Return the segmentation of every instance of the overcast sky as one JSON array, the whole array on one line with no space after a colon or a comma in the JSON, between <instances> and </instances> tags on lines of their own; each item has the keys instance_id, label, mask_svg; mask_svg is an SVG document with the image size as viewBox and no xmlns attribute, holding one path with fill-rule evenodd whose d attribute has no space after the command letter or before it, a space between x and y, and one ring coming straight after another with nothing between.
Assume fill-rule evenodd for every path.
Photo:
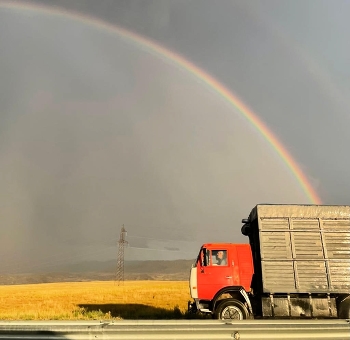
<instances>
[{"instance_id":1,"label":"overcast sky","mask_svg":"<svg viewBox=\"0 0 350 340\"><path fill-rule=\"evenodd\" d=\"M256 203L310 203L300 184L273 148L238 111L187 71L117 35L76 19L42 13L37 6L29 11L20 6L5 8L0 0L0 183L1 234L0 241L1 271L13 268L22 272L41 267L52 271L55 264L95 259L115 259L120 228L123 223L128 233L129 248L125 251L127 259L161 259L194 258L203 242L247 242L240 232L241 223ZM349 135L350 46L348 42L350 2L344 1L233 1L180 0L172 1L46 0L41 3L92 16L147 37L180 54L213 76L243 100L270 129L293 157L325 204L349 204Z\"/></svg>"}]
</instances>

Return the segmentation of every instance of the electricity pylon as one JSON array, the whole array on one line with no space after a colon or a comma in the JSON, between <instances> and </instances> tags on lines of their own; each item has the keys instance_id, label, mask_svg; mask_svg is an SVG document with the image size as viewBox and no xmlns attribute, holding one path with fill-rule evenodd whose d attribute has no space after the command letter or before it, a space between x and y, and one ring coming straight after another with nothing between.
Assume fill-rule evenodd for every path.
<instances>
[{"instance_id":1,"label":"electricity pylon","mask_svg":"<svg viewBox=\"0 0 350 340\"><path fill-rule=\"evenodd\" d=\"M128 243L125 239L127 233L123 224L120 234L120 238L118 243L118 247L117 266L116 281L117 281L119 285L124 283L124 248Z\"/></svg>"}]
</instances>

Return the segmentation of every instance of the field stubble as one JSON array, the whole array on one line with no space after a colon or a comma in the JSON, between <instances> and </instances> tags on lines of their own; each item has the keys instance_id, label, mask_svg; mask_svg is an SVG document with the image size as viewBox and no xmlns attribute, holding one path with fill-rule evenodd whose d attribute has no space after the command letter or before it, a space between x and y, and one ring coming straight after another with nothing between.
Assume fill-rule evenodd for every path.
<instances>
[{"instance_id":1,"label":"field stubble","mask_svg":"<svg viewBox=\"0 0 350 340\"><path fill-rule=\"evenodd\" d=\"M106 281L55 283L22 285L0 286L0 320L80 320L103 319L178 319L190 317L186 312L188 299L190 301L188 282L184 281L126 281L119 285L115 282Z\"/></svg>"}]
</instances>

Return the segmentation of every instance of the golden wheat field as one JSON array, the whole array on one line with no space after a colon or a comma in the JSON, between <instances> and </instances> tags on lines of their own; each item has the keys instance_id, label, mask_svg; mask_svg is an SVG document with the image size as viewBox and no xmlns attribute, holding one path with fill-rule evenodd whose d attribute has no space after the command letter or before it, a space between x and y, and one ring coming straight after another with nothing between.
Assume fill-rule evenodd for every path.
<instances>
[{"instance_id":1,"label":"golden wheat field","mask_svg":"<svg viewBox=\"0 0 350 340\"><path fill-rule=\"evenodd\" d=\"M190 299L188 282L184 281L126 281L122 284L108 281L55 283L21 285L0 286L0 320L71 320L106 319L177 319L185 317L187 308L187 303Z\"/></svg>"}]
</instances>

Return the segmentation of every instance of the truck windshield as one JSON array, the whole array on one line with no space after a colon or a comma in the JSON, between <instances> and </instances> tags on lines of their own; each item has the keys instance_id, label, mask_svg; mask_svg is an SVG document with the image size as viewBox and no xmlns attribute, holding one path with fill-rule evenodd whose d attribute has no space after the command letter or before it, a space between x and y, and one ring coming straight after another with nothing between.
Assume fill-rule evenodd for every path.
<instances>
[{"instance_id":1,"label":"truck windshield","mask_svg":"<svg viewBox=\"0 0 350 340\"><path fill-rule=\"evenodd\" d=\"M201 257L202 263L201 261L202 266L207 266L211 265L211 251L205 248L203 248L201 252Z\"/></svg>"},{"instance_id":2,"label":"truck windshield","mask_svg":"<svg viewBox=\"0 0 350 340\"><path fill-rule=\"evenodd\" d=\"M210 250L205 249L207 248L202 248L198 256L197 260L197 264L202 267L204 266L208 266L210 263Z\"/></svg>"}]
</instances>

